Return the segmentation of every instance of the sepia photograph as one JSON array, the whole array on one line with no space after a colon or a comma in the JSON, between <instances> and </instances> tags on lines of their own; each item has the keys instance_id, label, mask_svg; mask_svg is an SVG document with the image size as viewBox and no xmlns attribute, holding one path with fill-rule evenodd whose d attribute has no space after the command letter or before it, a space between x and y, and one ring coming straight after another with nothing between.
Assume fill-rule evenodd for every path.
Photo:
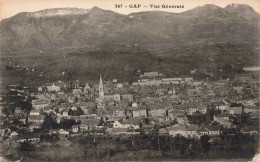
<instances>
[{"instance_id":1,"label":"sepia photograph","mask_svg":"<svg viewBox=\"0 0 260 162\"><path fill-rule=\"evenodd\" d=\"M259 122L260 118L259 105L260 75L260 0L254 0L138 0L0 0L0 162L32 162L61 161L65 162L102 161L249 161L260 162L259 135Z\"/></svg>"}]
</instances>

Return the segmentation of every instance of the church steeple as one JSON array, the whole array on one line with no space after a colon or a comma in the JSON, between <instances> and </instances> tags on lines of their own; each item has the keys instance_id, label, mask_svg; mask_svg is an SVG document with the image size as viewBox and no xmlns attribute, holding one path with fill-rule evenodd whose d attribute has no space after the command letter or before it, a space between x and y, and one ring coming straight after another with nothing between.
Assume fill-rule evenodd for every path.
<instances>
[{"instance_id":1,"label":"church steeple","mask_svg":"<svg viewBox=\"0 0 260 162\"><path fill-rule=\"evenodd\" d=\"M102 100L103 100L104 96L104 90L102 78L100 73L100 77L99 88L99 99Z\"/></svg>"}]
</instances>

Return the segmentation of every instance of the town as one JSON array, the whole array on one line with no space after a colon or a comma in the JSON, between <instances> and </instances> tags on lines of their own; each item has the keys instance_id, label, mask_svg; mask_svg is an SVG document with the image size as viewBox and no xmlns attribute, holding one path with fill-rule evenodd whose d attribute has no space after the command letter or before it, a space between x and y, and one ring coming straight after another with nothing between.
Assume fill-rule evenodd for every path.
<instances>
[{"instance_id":1,"label":"town","mask_svg":"<svg viewBox=\"0 0 260 162\"><path fill-rule=\"evenodd\" d=\"M242 143L239 149L235 146L239 143L238 138L244 141L251 139L251 144L258 144L259 126L259 103L258 98L259 80L251 77L256 73L246 69L247 74L237 74L233 79L211 80L194 80L192 76L175 78L168 77L158 72L144 72L137 70L138 79L132 83L126 82L118 82L118 79L106 80L100 75L95 83L87 83L77 80L68 82L60 81L45 84L37 87L16 85L8 85L8 95L1 97L1 129L0 140L5 151L1 156L7 156L15 153L13 146L18 144L27 152L33 149L45 148L46 143L64 148L68 148L73 145L73 141L77 140L85 147L98 149L92 156L102 159L104 154L106 158L111 158L114 153L124 149L109 147L109 138L120 138L132 139L128 147L134 150L148 149L155 150L168 156L180 157L186 150L194 150L190 153L196 154L197 141L199 142L206 157L211 155L209 151L223 143L233 145L237 151L255 153L252 149L242 148ZM150 148L141 148L142 141L150 140L151 146L142 145ZM24 154L20 152L16 156L18 160ZM91 155L85 152L84 159ZM180 143L186 140L187 146ZM55 159L54 154L52 158L48 155L51 160ZM174 141L168 143L166 139ZM175 146L178 142L182 146ZM222 145L222 149L227 148Z\"/></svg>"}]
</instances>

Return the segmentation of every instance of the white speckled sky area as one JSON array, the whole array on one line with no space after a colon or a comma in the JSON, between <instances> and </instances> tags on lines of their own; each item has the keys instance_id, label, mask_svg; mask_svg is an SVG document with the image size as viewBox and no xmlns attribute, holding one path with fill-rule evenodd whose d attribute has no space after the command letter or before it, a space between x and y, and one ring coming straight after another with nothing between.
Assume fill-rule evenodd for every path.
<instances>
[{"instance_id":1,"label":"white speckled sky area","mask_svg":"<svg viewBox=\"0 0 260 162\"><path fill-rule=\"evenodd\" d=\"M95 6L104 9L113 11L119 13L123 14L127 14L135 12L160 10L159 11L173 12L177 13L189 10L198 6L201 6L205 4L214 4L221 7L225 7L229 4L235 3L240 4L245 4L249 5L254 8L254 10L260 13L260 0L0 0L0 20L11 17L18 13L23 12L32 12L52 8L63 8L72 7L78 8L89 9ZM160 5L164 4L169 5L184 5L184 8L157 8L157 9L149 7L151 5L149 4ZM129 4L140 4L143 6L139 8L129 8ZM128 7L119 8L115 8L115 4L121 4ZM146 5L148 7L142 7Z\"/></svg>"}]
</instances>

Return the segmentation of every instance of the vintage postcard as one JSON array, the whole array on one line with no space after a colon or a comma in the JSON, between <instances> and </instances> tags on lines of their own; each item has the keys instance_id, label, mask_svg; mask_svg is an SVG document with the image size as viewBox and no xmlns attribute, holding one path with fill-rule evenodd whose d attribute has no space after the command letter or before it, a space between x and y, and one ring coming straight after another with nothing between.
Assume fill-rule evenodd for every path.
<instances>
[{"instance_id":1,"label":"vintage postcard","mask_svg":"<svg viewBox=\"0 0 260 162\"><path fill-rule=\"evenodd\" d=\"M36 161L179 161L260 161L259 152L259 81L260 67L259 63L260 15L260 0L106 0L0 0L0 161L19 161L23 162Z\"/></svg>"}]
</instances>

